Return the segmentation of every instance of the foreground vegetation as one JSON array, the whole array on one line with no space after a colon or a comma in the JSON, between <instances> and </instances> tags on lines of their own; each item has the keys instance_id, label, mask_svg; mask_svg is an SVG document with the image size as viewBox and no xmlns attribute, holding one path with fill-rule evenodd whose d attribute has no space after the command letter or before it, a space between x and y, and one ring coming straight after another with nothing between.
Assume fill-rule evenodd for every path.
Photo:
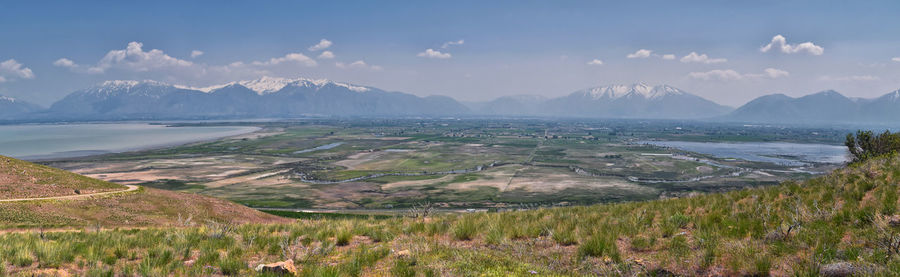
<instances>
[{"instance_id":1,"label":"foreground vegetation","mask_svg":"<svg viewBox=\"0 0 900 277\"><path fill-rule=\"evenodd\" d=\"M185 223L183 228L92 230L77 232L42 233L34 231L0 234L0 270L11 275L63 271L94 276L111 275L252 275L257 264L292 259L296 263L302 276L392 275L397 276L462 275L664 275L791 275L810 276L842 270L860 275L894 275L900 273L900 217L898 213L898 182L900 178L900 158L895 156L868 160L819 178L767 187L666 200L490 213L447 214L418 217L323 219L303 219L290 224L260 224L230 225L211 222Z\"/></svg>"}]
</instances>

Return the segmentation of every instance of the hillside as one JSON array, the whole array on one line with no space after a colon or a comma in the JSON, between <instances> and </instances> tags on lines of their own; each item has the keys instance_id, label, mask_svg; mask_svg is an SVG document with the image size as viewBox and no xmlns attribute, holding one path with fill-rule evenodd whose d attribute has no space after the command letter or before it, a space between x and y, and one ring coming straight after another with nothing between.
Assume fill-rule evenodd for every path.
<instances>
[{"instance_id":1,"label":"hillside","mask_svg":"<svg viewBox=\"0 0 900 277\"><path fill-rule=\"evenodd\" d=\"M107 272L153 275L252 275L257 264L291 259L295 260L301 276L381 276L452 275L456 276L561 275L687 275L802 276L895 275L900 273L898 222L898 182L900 178L900 157L889 157L870 161L801 183L789 182L776 186L666 200L520 211L438 215L382 219L322 219L304 220L288 225L241 225L223 231L214 227L51 234L42 241L37 233L0 234L0 243L15 251L0 251L0 258L7 261L5 272L24 273L45 270L100 274ZM81 249L73 245L93 245Z\"/></svg>"},{"instance_id":2,"label":"hillside","mask_svg":"<svg viewBox=\"0 0 900 277\"><path fill-rule=\"evenodd\" d=\"M189 217L195 222L213 221L239 223L264 222L285 222L286 220L256 211L252 209L223 200L197 195L145 188L127 191L125 186L89 178L76 174L11 158L0 156L0 228L23 227L101 226L106 227L131 226L170 226L183 223ZM63 199L35 200L27 201L23 199L61 197ZM20 199L23 201L8 201L11 199Z\"/></svg>"},{"instance_id":3,"label":"hillside","mask_svg":"<svg viewBox=\"0 0 900 277\"><path fill-rule=\"evenodd\" d=\"M759 97L743 105L732 112L717 119L727 121L768 123L823 124L848 123L895 123L900 113L900 91L891 92L877 98L870 99L850 98L832 90L828 90L796 98L781 94L775 94Z\"/></svg>"}]
</instances>

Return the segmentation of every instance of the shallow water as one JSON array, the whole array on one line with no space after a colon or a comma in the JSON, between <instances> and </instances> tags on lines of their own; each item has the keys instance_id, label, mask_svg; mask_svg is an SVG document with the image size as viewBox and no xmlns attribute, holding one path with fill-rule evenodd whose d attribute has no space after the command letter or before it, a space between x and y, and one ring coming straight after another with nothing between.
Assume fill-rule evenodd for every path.
<instances>
[{"instance_id":1,"label":"shallow water","mask_svg":"<svg viewBox=\"0 0 900 277\"><path fill-rule=\"evenodd\" d=\"M0 155L32 160L39 159L64 158L103 154L184 144L193 142L209 140L252 132L260 129L256 127L232 126L191 127L167 127L163 125L154 125L143 123L99 123L97 124L38 124L16 125L0 125Z\"/></svg>"},{"instance_id":2,"label":"shallow water","mask_svg":"<svg viewBox=\"0 0 900 277\"><path fill-rule=\"evenodd\" d=\"M811 163L822 163L839 164L848 161L848 152L845 146L818 144L786 143L780 142L751 142L743 143L709 142L661 141L642 141L638 143L674 148L710 155L720 158L732 158L760 162L767 162L790 166L801 166Z\"/></svg>"},{"instance_id":3,"label":"shallow water","mask_svg":"<svg viewBox=\"0 0 900 277\"><path fill-rule=\"evenodd\" d=\"M296 151L293 153L296 154L306 153L310 152L322 150L326 150L334 148L339 146L343 144L343 142L334 142L336 143L332 143L312 148Z\"/></svg>"}]
</instances>

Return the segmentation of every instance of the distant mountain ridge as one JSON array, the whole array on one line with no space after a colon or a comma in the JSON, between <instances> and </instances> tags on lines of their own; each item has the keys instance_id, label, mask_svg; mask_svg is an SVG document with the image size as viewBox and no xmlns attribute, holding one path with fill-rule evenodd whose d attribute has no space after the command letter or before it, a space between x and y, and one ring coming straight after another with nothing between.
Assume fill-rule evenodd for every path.
<instances>
[{"instance_id":1,"label":"distant mountain ridge","mask_svg":"<svg viewBox=\"0 0 900 277\"><path fill-rule=\"evenodd\" d=\"M36 105L0 95L0 121L123 120L203 119L226 118L283 118L313 116L506 116L642 119L688 119L731 122L777 123L900 123L900 89L874 99L849 98L834 91L826 91L796 98L777 93L759 97L736 109L713 102L669 85L652 86L645 83L626 85L610 85L579 90L564 96L552 98L534 95L503 96L490 101L461 103L447 96L431 96L423 97L400 92L391 92L372 87L320 79L263 77L258 79L232 82L204 87L192 87L149 80L141 81L126 80L106 81L85 89L75 91L45 109Z\"/></svg>"},{"instance_id":2,"label":"distant mountain ridge","mask_svg":"<svg viewBox=\"0 0 900 277\"><path fill-rule=\"evenodd\" d=\"M577 91L565 96L550 99L542 98L502 97L488 102L475 109L477 113L491 115L523 115L569 117L604 118L677 119L697 119L724 115L732 109L668 85L651 86L644 83L637 83L630 85L612 85L585 89Z\"/></svg>"},{"instance_id":3,"label":"distant mountain ridge","mask_svg":"<svg viewBox=\"0 0 900 277\"><path fill-rule=\"evenodd\" d=\"M375 88L323 80L315 80L302 78L292 79L265 77L257 80L243 81L202 88L196 88L151 81L108 81L87 89L76 91L53 104L45 113L66 118L93 119L164 119L222 117L287 117L311 115L331 115L344 116L367 115L455 115L467 113L468 109L451 98L440 96L419 97L411 94L385 91Z\"/></svg>"},{"instance_id":4,"label":"distant mountain ridge","mask_svg":"<svg viewBox=\"0 0 900 277\"><path fill-rule=\"evenodd\" d=\"M828 90L796 98L781 94L774 94L759 97L738 108L729 114L715 119L723 121L773 123L895 123L900 122L900 90L894 91L874 99L849 98L833 90Z\"/></svg>"},{"instance_id":5,"label":"distant mountain ridge","mask_svg":"<svg viewBox=\"0 0 900 277\"><path fill-rule=\"evenodd\" d=\"M11 97L0 95L0 120L5 119L14 119L19 118L28 114L39 111L44 108L35 104L20 100Z\"/></svg>"}]
</instances>

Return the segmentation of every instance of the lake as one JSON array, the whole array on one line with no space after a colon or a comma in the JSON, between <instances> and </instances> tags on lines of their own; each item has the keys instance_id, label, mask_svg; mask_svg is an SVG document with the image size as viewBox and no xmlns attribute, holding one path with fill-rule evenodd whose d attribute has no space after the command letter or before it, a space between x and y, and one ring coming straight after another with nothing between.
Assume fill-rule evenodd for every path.
<instances>
[{"instance_id":1,"label":"lake","mask_svg":"<svg viewBox=\"0 0 900 277\"><path fill-rule=\"evenodd\" d=\"M39 159L65 158L154 148L184 144L193 142L210 140L253 132L260 129L256 127L232 126L192 127L168 127L164 125L159 125L143 123L99 123L97 124L38 124L16 125L0 125L0 155L32 160Z\"/></svg>"},{"instance_id":2,"label":"lake","mask_svg":"<svg viewBox=\"0 0 900 277\"><path fill-rule=\"evenodd\" d=\"M720 158L732 158L760 162L766 162L790 166L802 166L811 163L823 163L838 164L847 162L849 153L846 147L833 145L773 142L742 142L738 143L722 142L696 142L674 141L642 141L638 143L681 149L682 150L710 155Z\"/></svg>"}]
</instances>

